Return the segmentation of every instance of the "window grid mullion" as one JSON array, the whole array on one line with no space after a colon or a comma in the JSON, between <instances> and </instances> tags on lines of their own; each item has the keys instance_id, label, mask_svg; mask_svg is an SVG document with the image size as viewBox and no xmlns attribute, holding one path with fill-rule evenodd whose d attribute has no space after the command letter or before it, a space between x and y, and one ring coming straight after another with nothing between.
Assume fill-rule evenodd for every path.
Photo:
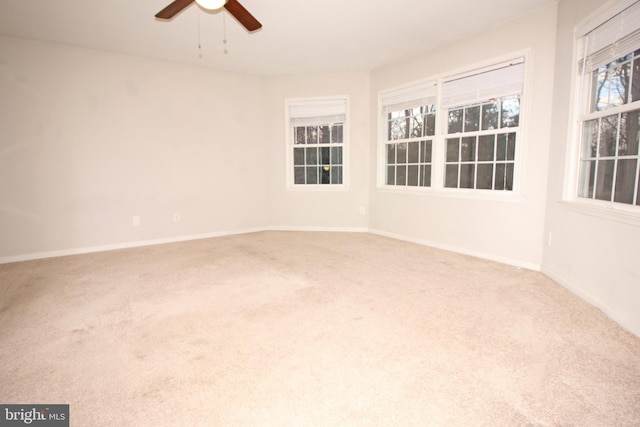
<instances>
[{"instance_id":1,"label":"window grid mullion","mask_svg":"<svg viewBox=\"0 0 640 427\"><path fill-rule=\"evenodd\" d=\"M462 137L459 138L458 149L459 153L458 154L458 175L457 188L461 188L461 182L462 162ZM463 115L463 124L464 122L464 113Z\"/></svg>"},{"instance_id":2,"label":"window grid mullion","mask_svg":"<svg viewBox=\"0 0 640 427\"><path fill-rule=\"evenodd\" d=\"M593 189L590 198L596 199L597 190L598 186L598 173L600 162L600 150L601 134L602 118L598 118L598 133L597 137L595 157L594 156L595 162L594 174L593 185Z\"/></svg>"},{"instance_id":3,"label":"window grid mullion","mask_svg":"<svg viewBox=\"0 0 640 427\"><path fill-rule=\"evenodd\" d=\"M474 167L474 183L473 188L477 190L478 174L478 153L479 139L477 135L475 140Z\"/></svg>"},{"instance_id":4,"label":"window grid mullion","mask_svg":"<svg viewBox=\"0 0 640 427\"><path fill-rule=\"evenodd\" d=\"M493 163L492 184L492 190L495 190L495 180L497 172L497 134L493 139Z\"/></svg>"},{"instance_id":5,"label":"window grid mullion","mask_svg":"<svg viewBox=\"0 0 640 427\"><path fill-rule=\"evenodd\" d=\"M618 113L617 116L616 139L615 150L613 158L614 164L613 174L612 179L613 180L612 185L612 192L610 201L614 202L616 197L617 183L617 175L619 159L620 159L619 155L620 133L622 121L621 113Z\"/></svg>"},{"instance_id":6,"label":"window grid mullion","mask_svg":"<svg viewBox=\"0 0 640 427\"><path fill-rule=\"evenodd\" d=\"M640 184L640 154L636 156L636 168L634 176L634 184L633 201L633 205L637 205L638 203L638 187Z\"/></svg>"}]
</instances>

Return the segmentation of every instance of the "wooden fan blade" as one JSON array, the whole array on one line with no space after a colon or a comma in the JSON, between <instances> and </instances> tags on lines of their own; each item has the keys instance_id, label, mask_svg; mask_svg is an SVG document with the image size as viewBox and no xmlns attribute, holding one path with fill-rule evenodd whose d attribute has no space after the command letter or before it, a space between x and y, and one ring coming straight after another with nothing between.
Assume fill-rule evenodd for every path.
<instances>
[{"instance_id":1,"label":"wooden fan blade","mask_svg":"<svg viewBox=\"0 0 640 427\"><path fill-rule=\"evenodd\" d=\"M193 0L175 0L154 16L157 18L167 20L172 18L185 8L195 1Z\"/></svg>"},{"instance_id":2,"label":"wooden fan blade","mask_svg":"<svg viewBox=\"0 0 640 427\"><path fill-rule=\"evenodd\" d=\"M262 27L262 24L254 17L236 0L228 0L224 7L226 8L228 12L232 15L249 31L254 31Z\"/></svg>"}]
</instances>

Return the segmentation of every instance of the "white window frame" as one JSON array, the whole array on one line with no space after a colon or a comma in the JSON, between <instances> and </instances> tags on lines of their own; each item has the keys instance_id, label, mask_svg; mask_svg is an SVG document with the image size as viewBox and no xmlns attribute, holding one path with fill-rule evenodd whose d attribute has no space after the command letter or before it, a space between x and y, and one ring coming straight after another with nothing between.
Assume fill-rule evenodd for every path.
<instances>
[{"instance_id":1,"label":"white window frame","mask_svg":"<svg viewBox=\"0 0 640 427\"><path fill-rule=\"evenodd\" d=\"M409 193L439 197L491 200L514 202L520 202L522 198L521 178L525 167L522 157L526 146L526 124L528 120L528 91L531 62L529 49L523 49L462 68L399 86L382 90L378 94L378 137L377 188L381 191L399 193ZM451 79L474 75L486 69L491 69L501 64L520 60L524 61L524 66L522 86L520 93L520 123L515 152L515 163L514 184L512 190L501 190L450 188L444 187L444 183L448 106L443 105L443 83ZM405 91L410 91L412 87L418 87L429 84L434 81L437 87L436 114L436 133L433 145L431 187L386 185L386 129L387 120L384 114L384 98Z\"/></svg>"},{"instance_id":2,"label":"white window frame","mask_svg":"<svg viewBox=\"0 0 640 427\"><path fill-rule=\"evenodd\" d=\"M286 181L288 190L311 191L348 191L350 177L350 104L348 95L300 98L285 98L285 135ZM294 156L295 136L293 132L295 118L296 113L312 120L327 117L331 120L338 116L343 116L342 148L342 184L296 184L294 173ZM343 108L338 106L342 104Z\"/></svg>"},{"instance_id":3,"label":"white window frame","mask_svg":"<svg viewBox=\"0 0 640 427\"><path fill-rule=\"evenodd\" d=\"M418 143L429 140L432 144L431 162L429 164L431 171L430 182L433 176L434 158L433 159L434 147L437 142L437 130L434 136L424 135L399 139L388 139L388 115L390 112L399 111L403 109L413 109L431 105L437 102L437 82L433 80L428 80L415 83L380 93L379 99L382 117L380 121L381 135L382 143L380 149L381 166L382 172L378 178L378 186L382 186L392 188L405 188L409 190L429 188L433 185L421 186L400 185L396 184L392 185L387 185L387 146L390 144L395 144ZM423 167L427 165L419 158L417 164ZM436 105L436 128L438 119Z\"/></svg>"},{"instance_id":4,"label":"white window frame","mask_svg":"<svg viewBox=\"0 0 640 427\"><path fill-rule=\"evenodd\" d=\"M572 85L568 139L562 202L564 206L578 212L612 220L640 226L640 206L582 197L578 196L580 181L580 164L582 144L583 120L589 116L593 117L608 116L616 113L608 110L589 114L585 113L585 86L587 82L583 79L581 62L585 54L584 38L591 32L602 26L616 16L638 2L638 0L619 0L608 2L574 29L574 46L572 60ZM638 109L636 103L631 103L617 108L625 111ZM624 25L632 21L628 20ZM590 75L589 71L584 73Z\"/></svg>"}]
</instances>

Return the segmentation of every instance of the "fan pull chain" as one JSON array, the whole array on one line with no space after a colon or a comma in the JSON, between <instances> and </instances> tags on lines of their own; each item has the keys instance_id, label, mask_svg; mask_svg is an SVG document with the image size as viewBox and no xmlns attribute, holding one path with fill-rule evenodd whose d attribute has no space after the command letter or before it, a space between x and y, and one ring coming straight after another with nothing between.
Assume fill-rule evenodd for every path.
<instances>
[{"instance_id":1,"label":"fan pull chain","mask_svg":"<svg viewBox=\"0 0 640 427\"><path fill-rule=\"evenodd\" d=\"M201 37L200 18L200 10L201 9L197 8L197 24L198 44L198 55L199 59L202 59Z\"/></svg>"},{"instance_id":2,"label":"fan pull chain","mask_svg":"<svg viewBox=\"0 0 640 427\"><path fill-rule=\"evenodd\" d=\"M226 25L225 14L224 10L222 14L223 22L223 43L224 49L223 51L225 55L228 54L227 46L226 31Z\"/></svg>"}]
</instances>

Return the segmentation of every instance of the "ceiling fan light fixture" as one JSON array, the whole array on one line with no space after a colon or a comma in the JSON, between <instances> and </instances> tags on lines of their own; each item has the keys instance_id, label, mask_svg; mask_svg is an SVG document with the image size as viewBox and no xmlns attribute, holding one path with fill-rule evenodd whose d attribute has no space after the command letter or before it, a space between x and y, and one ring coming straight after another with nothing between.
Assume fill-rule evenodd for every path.
<instances>
[{"instance_id":1,"label":"ceiling fan light fixture","mask_svg":"<svg viewBox=\"0 0 640 427\"><path fill-rule=\"evenodd\" d=\"M222 8L227 2L227 0L195 0L197 4L206 9L210 10L214 10Z\"/></svg>"}]
</instances>

